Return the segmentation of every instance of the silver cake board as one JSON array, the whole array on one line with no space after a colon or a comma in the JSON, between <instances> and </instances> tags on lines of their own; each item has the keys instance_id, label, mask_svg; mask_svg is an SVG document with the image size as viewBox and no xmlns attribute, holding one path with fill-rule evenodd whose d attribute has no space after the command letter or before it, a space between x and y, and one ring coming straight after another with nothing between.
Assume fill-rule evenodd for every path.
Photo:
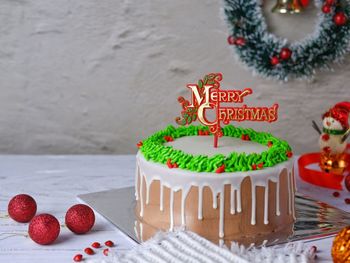
<instances>
[{"instance_id":1,"label":"silver cake board","mask_svg":"<svg viewBox=\"0 0 350 263\"><path fill-rule=\"evenodd\" d=\"M344 211L324 203L312 199L299 193L296 193L295 201L296 221L294 225L294 233L287 237L267 243L270 245L279 244L293 241L302 240L306 241L311 240L326 238L334 235L344 227L350 225L350 214ZM79 195L78 199L90 206L128 236L136 242L140 243L135 230L135 226L136 218L134 212L135 200L134 187L128 187L126 188L114 189L112 190Z\"/></svg>"}]
</instances>

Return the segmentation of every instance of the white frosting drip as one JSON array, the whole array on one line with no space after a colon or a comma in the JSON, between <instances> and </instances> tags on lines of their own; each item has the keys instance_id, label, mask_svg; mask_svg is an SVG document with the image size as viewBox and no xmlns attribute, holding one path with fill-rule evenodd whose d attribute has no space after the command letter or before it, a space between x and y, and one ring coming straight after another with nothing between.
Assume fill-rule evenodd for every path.
<instances>
[{"instance_id":1,"label":"white frosting drip","mask_svg":"<svg viewBox=\"0 0 350 263\"><path fill-rule=\"evenodd\" d=\"M251 215L251 224L254 225L256 224L256 185L254 184L250 185L252 186L252 201L251 210L252 208Z\"/></svg>"},{"instance_id":2,"label":"white frosting drip","mask_svg":"<svg viewBox=\"0 0 350 263\"><path fill-rule=\"evenodd\" d=\"M135 181L136 188L138 186L139 172L139 167L140 166L136 165ZM139 194L138 189L135 189L135 196L136 202L139 198Z\"/></svg>"},{"instance_id":3,"label":"white frosting drip","mask_svg":"<svg viewBox=\"0 0 350 263\"><path fill-rule=\"evenodd\" d=\"M280 212L280 182L281 181L277 180L276 191L276 214L278 217L281 213ZM289 173L288 171L287 173Z\"/></svg>"},{"instance_id":4,"label":"white frosting drip","mask_svg":"<svg viewBox=\"0 0 350 263\"><path fill-rule=\"evenodd\" d=\"M235 214L236 210L235 212L236 209L235 208L235 190L233 185L231 185L230 194L230 212L231 214Z\"/></svg>"},{"instance_id":5,"label":"white frosting drip","mask_svg":"<svg viewBox=\"0 0 350 263\"><path fill-rule=\"evenodd\" d=\"M219 220L219 237L222 238L224 237L224 203L225 197L224 190L225 192L225 187L223 184L223 187L220 193L220 203Z\"/></svg>"},{"instance_id":6,"label":"white frosting drip","mask_svg":"<svg viewBox=\"0 0 350 263\"><path fill-rule=\"evenodd\" d=\"M240 185L239 188L237 190L237 212L240 213L242 211L241 206L241 196Z\"/></svg>"},{"instance_id":7,"label":"white frosting drip","mask_svg":"<svg viewBox=\"0 0 350 263\"><path fill-rule=\"evenodd\" d=\"M212 191L213 204L213 208L216 209L217 209L217 192Z\"/></svg>"},{"instance_id":8,"label":"white frosting drip","mask_svg":"<svg viewBox=\"0 0 350 263\"><path fill-rule=\"evenodd\" d=\"M264 223L265 225L269 223L268 218L268 207L269 201L268 203L269 193L269 184L268 182L265 188L264 197Z\"/></svg>"},{"instance_id":9,"label":"white frosting drip","mask_svg":"<svg viewBox=\"0 0 350 263\"><path fill-rule=\"evenodd\" d=\"M198 189L198 220L202 220L203 218L203 187L199 186Z\"/></svg>"},{"instance_id":10,"label":"white frosting drip","mask_svg":"<svg viewBox=\"0 0 350 263\"><path fill-rule=\"evenodd\" d=\"M174 227L174 192L171 188L170 191L170 226L169 231L173 231Z\"/></svg>"},{"instance_id":11,"label":"white frosting drip","mask_svg":"<svg viewBox=\"0 0 350 263\"><path fill-rule=\"evenodd\" d=\"M143 182L145 179L146 187L146 205L149 201L149 192L151 183L156 180L160 180L160 210L163 211L164 196L163 191L164 186L170 188L170 202L169 206L170 210L170 231L174 230L174 193L182 190L181 203L181 224L185 226L186 222L185 208L187 196L192 186L198 187L198 219L203 220L203 187L208 186L212 192L213 202L213 208L217 210L217 199L220 198L219 225L219 237L224 237L224 199L225 185L230 185L231 189L230 198L230 210L231 214L239 213L242 211L241 196L241 184L244 178L249 176L251 180L252 192L252 201L251 222L252 226L256 224L256 186L260 186L265 187L264 208L264 224L268 224L268 206L269 200L268 196L269 190L268 184L270 180L276 184L276 214L280 216L280 175L286 168L288 176L288 183L292 183L291 169L293 162L289 160L272 167L254 171L217 174L204 172L199 173L180 169L169 169L166 165L150 162L144 159L143 155L139 151L137 158L138 173L142 176L136 180L136 193L139 179L140 181L140 193L138 197L140 201L140 216L143 217L143 209L144 204L143 199ZM294 187L292 186L288 194L288 210L294 214Z\"/></svg>"},{"instance_id":12,"label":"white frosting drip","mask_svg":"<svg viewBox=\"0 0 350 263\"><path fill-rule=\"evenodd\" d=\"M143 208L144 210L143 205L143 179L146 177L142 174L141 173L140 184L140 207L141 205L140 210L140 216L143 217Z\"/></svg>"}]
</instances>

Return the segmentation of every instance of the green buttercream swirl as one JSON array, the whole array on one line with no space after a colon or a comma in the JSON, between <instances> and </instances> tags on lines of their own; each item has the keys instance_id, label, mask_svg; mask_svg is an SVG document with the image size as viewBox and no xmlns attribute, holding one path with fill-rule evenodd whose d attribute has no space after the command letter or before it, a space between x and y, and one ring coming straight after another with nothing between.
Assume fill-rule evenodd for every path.
<instances>
[{"instance_id":1,"label":"green buttercream swirl","mask_svg":"<svg viewBox=\"0 0 350 263\"><path fill-rule=\"evenodd\" d=\"M172 163L177 163L179 168L196 172L215 172L218 167L225 165L225 172L235 172L253 170L253 165L263 163L264 167L271 167L277 164L288 160L287 152L291 151L291 148L287 142L275 137L269 133L263 132L257 132L249 128L244 128L228 125L222 128L223 135L228 137L239 138L243 135L249 135L250 140L266 146L270 141L273 145L261 153L253 153L249 154L232 152L227 156L220 154L211 157L204 155L192 155L180 150L175 149L171 146L163 145L167 142L164 136L171 136L174 140L184 136L197 136L199 130L206 131L209 129L204 126L191 126L181 126L177 128L170 126L163 130L157 132L144 140L140 149L146 160L150 160L159 163L165 164L169 158Z\"/></svg>"}]
</instances>

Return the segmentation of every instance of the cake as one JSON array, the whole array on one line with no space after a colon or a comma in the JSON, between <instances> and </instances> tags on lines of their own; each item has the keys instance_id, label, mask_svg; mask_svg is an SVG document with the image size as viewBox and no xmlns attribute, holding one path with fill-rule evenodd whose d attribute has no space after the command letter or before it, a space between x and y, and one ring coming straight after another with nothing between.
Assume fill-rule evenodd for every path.
<instances>
[{"instance_id":1,"label":"cake","mask_svg":"<svg viewBox=\"0 0 350 263\"><path fill-rule=\"evenodd\" d=\"M170 126L152 135L138 144L139 148L136 158L135 192L136 202L135 211L136 215L135 230L141 241L147 240L159 230L172 231L177 228L183 228L195 232L212 241L237 241L243 244L257 243L292 234L295 219L294 198L295 188L291 147L286 141L279 139L268 133L228 125L222 128L222 136L217 149L212 146L212 135L206 126L191 126L177 127Z\"/></svg>"}]
</instances>

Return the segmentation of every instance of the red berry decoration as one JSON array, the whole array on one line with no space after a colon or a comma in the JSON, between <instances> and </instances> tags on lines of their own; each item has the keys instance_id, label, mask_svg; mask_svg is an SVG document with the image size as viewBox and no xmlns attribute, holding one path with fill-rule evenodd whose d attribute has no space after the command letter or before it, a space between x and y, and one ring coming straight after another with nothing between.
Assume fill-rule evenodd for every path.
<instances>
[{"instance_id":1,"label":"red berry decoration","mask_svg":"<svg viewBox=\"0 0 350 263\"><path fill-rule=\"evenodd\" d=\"M227 39L228 44L230 45L234 45L235 43L235 38L233 36L229 36Z\"/></svg>"},{"instance_id":2,"label":"red berry decoration","mask_svg":"<svg viewBox=\"0 0 350 263\"><path fill-rule=\"evenodd\" d=\"M272 56L274 57L271 57L270 61L271 65L275 66L279 64L280 62L278 57L276 56Z\"/></svg>"},{"instance_id":3,"label":"red berry decoration","mask_svg":"<svg viewBox=\"0 0 350 263\"><path fill-rule=\"evenodd\" d=\"M256 164L252 164L252 169L255 170L257 169L257 165Z\"/></svg>"},{"instance_id":4,"label":"red berry decoration","mask_svg":"<svg viewBox=\"0 0 350 263\"><path fill-rule=\"evenodd\" d=\"M70 230L74 233L79 234L83 234L89 232L93 226L95 222L95 216L93 211L89 206L82 204L78 204L73 206L67 211L65 218L65 223Z\"/></svg>"},{"instance_id":5,"label":"red berry decoration","mask_svg":"<svg viewBox=\"0 0 350 263\"><path fill-rule=\"evenodd\" d=\"M243 46L247 43L246 42L245 38L241 37L239 37L235 39L235 43L234 44L238 46Z\"/></svg>"},{"instance_id":6,"label":"red berry decoration","mask_svg":"<svg viewBox=\"0 0 350 263\"><path fill-rule=\"evenodd\" d=\"M31 239L35 242L41 245L47 245L52 243L56 240L59 235L60 231L60 225L58 220L53 216L49 214L41 214L36 216L31 220L31 221L29 225L28 232Z\"/></svg>"},{"instance_id":7,"label":"red berry decoration","mask_svg":"<svg viewBox=\"0 0 350 263\"><path fill-rule=\"evenodd\" d=\"M225 165L224 164L222 165L216 169L216 173L221 173L225 172Z\"/></svg>"},{"instance_id":8,"label":"red berry decoration","mask_svg":"<svg viewBox=\"0 0 350 263\"><path fill-rule=\"evenodd\" d=\"M10 201L8 205L8 213L10 217L14 220L18 222L24 223L28 222L35 216L37 209L37 205L34 199L30 196L26 194L21 194L14 196Z\"/></svg>"},{"instance_id":9,"label":"red berry decoration","mask_svg":"<svg viewBox=\"0 0 350 263\"><path fill-rule=\"evenodd\" d=\"M260 169L262 169L264 165L264 163L260 163L256 166Z\"/></svg>"},{"instance_id":10,"label":"red berry decoration","mask_svg":"<svg viewBox=\"0 0 350 263\"><path fill-rule=\"evenodd\" d=\"M292 151L287 151L286 154L288 158L291 158L293 155Z\"/></svg>"},{"instance_id":11,"label":"red berry decoration","mask_svg":"<svg viewBox=\"0 0 350 263\"><path fill-rule=\"evenodd\" d=\"M89 246L88 248L85 248L84 251L87 255L93 255L94 253L93 248L92 250Z\"/></svg>"},{"instance_id":12,"label":"red berry decoration","mask_svg":"<svg viewBox=\"0 0 350 263\"><path fill-rule=\"evenodd\" d=\"M74 256L73 260L76 262L81 262L83 258L83 255L79 254L78 254Z\"/></svg>"},{"instance_id":13,"label":"red berry decoration","mask_svg":"<svg viewBox=\"0 0 350 263\"><path fill-rule=\"evenodd\" d=\"M106 256L108 256L109 250L108 248L107 248L103 250L103 254Z\"/></svg>"},{"instance_id":14,"label":"red berry decoration","mask_svg":"<svg viewBox=\"0 0 350 263\"><path fill-rule=\"evenodd\" d=\"M344 180L345 186L348 191L350 191L350 175L347 175Z\"/></svg>"},{"instance_id":15,"label":"red berry decoration","mask_svg":"<svg viewBox=\"0 0 350 263\"><path fill-rule=\"evenodd\" d=\"M93 242L91 246L94 248L100 248L101 246L99 242L94 242L94 244Z\"/></svg>"},{"instance_id":16,"label":"red berry decoration","mask_svg":"<svg viewBox=\"0 0 350 263\"><path fill-rule=\"evenodd\" d=\"M142 147L143 144L141 140L140 142L137 143L137 147L139 148Z\"/></svg>"},{"instance_id":17,"label":"red berry decoration","mask_svg":"<svg viewBox=\"0 0 350 263\"><path fill-rule=\"evenodd\" d=\"M350 204L350 198L347 198L344 200L346 204Z\"/></svg>"},{"instance_id":18,"label":"red berry decoration","mask_svg":"<svg viewBox=\"0 0 350 263\"><path fill-rule=\"evenodd\" d=\"M326 14L330 13L332 9L331 6L326 4L326 6L325 4L322 8L322 12Z\"/></svg>"},{"instance_id":19,"label":"red berry decoration","mask_svg":"<svg viewBox=\"0 0 350 263\"><path fill-rule=\"evenodd\" d=\"M109 240L105 242L105 245L109 247L113 247L114 245L113 241Z\"/></svg>"},{"instance_id":20,"label":"red berry decoration","mask_svg":"<svg viewBox=\"0 0 350 263\"><path fill-rule=\"evenodd\" d=\"M334 23L338 26L342 26L346 24L347 23L347 19L346 15L342 12L339 12L335 14L333 18Z\"/></svg>"},{"instance_id":21,"label":"red berry decoration","mask_svg":"<svg viewBox=\"0 0 350 263\"><path fill-rule=\"evenodd\" d=\"M280 54L280 58L283 60L287 60L291 58L292 52L289 48L282 48Z\"/></svg>"},{"instance_id":22,"label":"red berry decoration","mask_svg":"<svg viewBox=\"0 0 350 263\"><path fill-rule=\"evenodd\" d=\"M267 145L269 148L273 146L273 142L272 141L268 141Z\"/></svg>"}]
</instances>

